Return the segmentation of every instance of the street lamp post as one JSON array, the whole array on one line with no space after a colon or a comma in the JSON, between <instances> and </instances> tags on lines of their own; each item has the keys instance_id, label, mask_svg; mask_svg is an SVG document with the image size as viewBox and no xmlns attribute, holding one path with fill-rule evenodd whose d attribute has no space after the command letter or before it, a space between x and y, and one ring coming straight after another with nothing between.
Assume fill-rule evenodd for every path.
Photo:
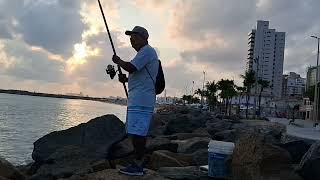
<instances>
[{"instance_id":1,"label":"street lamp post","mask_svg":"<svg viewBox=\"0 0 320 180\"><path fill-rule=\"evenodd\" d=\"M256 101L257 97L257 89L258 83L257 83L259 76L259 55L256 59L255 57L254 60L256 63L256 72L255 77L256 75L255 86L255 90L254 105L254 116L255 118L257 114L256 113L257 109L256 111L257 99Z\"/></svg>"},{"instance_id":2,"label":"street lamp post","mask_svg":"<svg viewBox=\"0 0 320 180\"><path fill-rule=\"evenodd\" d=\"M205 81L205 71L203 71L203 84L201 96L201 105L203 106L204 101L203 103L204 100L204 96L203 98L204 95L204 91Z\"/></svg>"},{"instance_id":3,"label":"street lamp post","mask_svg":"<svg viewBox=\"0 0 320 180\"><path fill-rule=\"evenodd\" d=\"M317 39L318 45L317 43L318 47L317 45L318 48L317 55L316 73L315 84L315 90L314 105L314 118L313 118L315 122L318 122L318 107L319 109L318 104L319 103L318 100L319 96L318 89L318 77L319 73L318 69L319 63L319 42L320 38L316 36L310 36L313 38Z\"/></svg>"}]
</instances>

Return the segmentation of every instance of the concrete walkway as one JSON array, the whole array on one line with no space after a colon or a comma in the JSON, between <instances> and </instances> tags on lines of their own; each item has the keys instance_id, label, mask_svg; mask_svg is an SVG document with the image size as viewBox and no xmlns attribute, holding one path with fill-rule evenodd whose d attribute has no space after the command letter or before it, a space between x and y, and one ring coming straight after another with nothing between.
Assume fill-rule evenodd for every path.
<instances>
[{"instance_id":1,"label":"concrete walkway","mask_svg":"<svg viewBox=\"0 0 320 180\"><path fill-rule=\"evenodd\" d=\"M319 126L318 128L313 127L314 122L307 120L296 119L294 123L293 124L289 124L289 120L285 118L280 118L268 117L268 119L272 122L277 122L286 125L287 129L287 134L298 137L309 139L318 140L320 141L320 130Z\"/></svg>"}]
</instances>

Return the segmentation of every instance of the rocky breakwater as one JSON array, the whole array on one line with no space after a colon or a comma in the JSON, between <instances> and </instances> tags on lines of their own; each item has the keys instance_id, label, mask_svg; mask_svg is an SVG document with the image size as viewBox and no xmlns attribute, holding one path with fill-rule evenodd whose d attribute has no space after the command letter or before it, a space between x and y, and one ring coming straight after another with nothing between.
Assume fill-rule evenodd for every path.
<instances>
[{"instance_id":1,"label":"rocky breakwater","mask_svg":"<svg viewBox=\"0 0 320 180\"><path fill-rule=\"evenodd\" d=\"M146 159L147 163L147 174L143 177L131 177L120 175L115 168L127 165L132 156L133 148L125 134L125 126L115 115L107 115L93 119L86 123L61 131L53 132L37 140L34 144L34 149L32 155L34 162L25 166L15 167L3 159L0 159L0 180L5 179L53 180L57 179L64 180L83 180L104 179L121 180L134 179L157 180L174 179L201 180L210 179L205 172L199 170L199 166L208 164L208 144L211 139L223 141L234 142L236 146L233 155L229 157L226 163L233 179L246 180L289 179L293 180L308 179L320 179L319 173L320 147L318 142L287 136L285 126L279 124L266 121L242 120L235 116L224 116L185 107L173 106L159 108L150 127L150 134L148 138Z\"/></svg>"}]
</instances>

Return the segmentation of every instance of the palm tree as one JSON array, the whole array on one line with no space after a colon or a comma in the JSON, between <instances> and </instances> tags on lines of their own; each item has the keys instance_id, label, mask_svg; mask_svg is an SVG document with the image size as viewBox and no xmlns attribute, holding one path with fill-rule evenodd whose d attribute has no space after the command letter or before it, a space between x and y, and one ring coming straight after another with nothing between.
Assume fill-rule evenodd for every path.
<instances>
[{"instance_id":1,"label":"palm tree","mask_svg":"<svg viewBox=\"0 0 320 180\"><path fill-rule=\"evenodd\" d=\"M225 105L226 113L230 115L231 108L230 103L231 98L237 94L235 87L236 87L233 80L231 80L225 79L227 80L221 79L217 84L219 91L220 89L220 93L219 95L221 99L223 99ZM228 112L229 109L229 114Z\"/></svg>"},{"instance_id":2,"label":"palm tree","mask_svg":"<svg viewBox=\"0 0 320 180\"><path fill-rule=\"evenodd\" d=\"M204 91L206 90L203 91L199 88L195 90L194 94L196 94L203 97L204 95Z\"/></svg>"},{"instance_id":3,"label":"palm tree","mask_svg":"<svg viewBox=\"0 0 320 180\"><path fill-rule=\"evenodd\" d=\"M213 109L215 107L217 100L216 93L218 89L217 88L217 83L216 85L214 81L208 82L207 82L205 86L205 90L202 92L205 97L207 98L210 109Z\"/></svg>"},{"instance_id":4,"label":"palm tree","mask_svg":"<svg viewBox=\"0 0 320 180\"><path fill-rule=\"evenodd\" d=\"M238 108L239 115L240 113L240 105L242 96L246 91L246 89L247 88L238 86L236 87L239 98L238 101L239 108L238 106L239 110Z\"/></svg>"},{"instance_id":5,"label":"palm tree","mask_svg":"<svg viewBox=\"0 0 320 180\"><path fill-rule=\"evenodd\" d=\"M249 103L248 105L250 98L250 92L256 81L255 74L256 73L252 70L248 70L250 71L246 71L244 75L240 75L240 77L244 79L243 81L243 85L246 89L246 118L248 118L248 109Z\"/></svg>"},{"instance_id":6,"label":"palm tree","mask_svg":"<svg viewBox=\"0 0 320 180\"><path fill-rule=\"evenodd\" d=\"M257 83L260 85L259 100L258 104L259 112L258 110L259 114L259 118L261 115L261 96L264 89L269 87L269 84L270 82L266 80L259 79Z\"/></svg>"}]
</instances>

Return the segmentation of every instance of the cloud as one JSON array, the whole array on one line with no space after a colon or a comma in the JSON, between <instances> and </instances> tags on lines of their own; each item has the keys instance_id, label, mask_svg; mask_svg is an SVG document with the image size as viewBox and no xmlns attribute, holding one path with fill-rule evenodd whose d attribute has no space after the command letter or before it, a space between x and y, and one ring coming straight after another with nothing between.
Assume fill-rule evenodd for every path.
<instances>
[{"instance_id":1,"label":"cloud","mask_svg":"<svg viewBox=\"0 0 320 180\"><path fill-rule=\"evenodd\" d=\"M21 80L35 80L49 82L59 82L63 80L64 63L59 61L54 60L50 60L48 57L49 53L42 49L38 49L36 50L31 48L27 45L18 41L11 40L2 41L3 45L0 62L4 65L1 69L5 75L9 75L17 78Z\"/></svg>"},{"instance_id":2,"label":"cloud","mask_svg":"<svg viewBox=\"0 0 320 180\"><path fill-rule=\"evenodd\" d=\"M270 28L274 28L278 31L283 31L287 32L286 43L285 71L295 71L305 75L305 66L313 62L308 58L314 43L307 39L310 33L320 31L319 20L317 13L320 2L315 0L304 1L294 0L295 1L283 0L282 1L274 0L220 1L216 0L198 1L191 0L189 1L179 1L174 7L171 20L167 28L168 36L174 40L179 49L181 49L180 54L182 59L189 63L194 61L200 63L207 63L227 74L234 72L243 73L247 52L247 34L251 29L255 28L256 21L260 19L270 21Z\"/></svg>"},{"instance_id":3,"label":"cloud","mask_svg":"<svg viewBox=\"0 0 320 180\"><path fill-rule=\"evenodd\" d=\"M81 21L80 10L80 1L74 1L71 3L65 0L61 0L56 3L51 4L41 3L36 3L32 6L24 7L24 8L28 9L23 16L18 19L19 23L18 32L22 34L24 39L28 44L36 46L40 46L55 54L70 55L74 44L81 41L81 36L84 29L86 25Z\"/></svg>"},{"instance_id":4,"label":"cloud","mask_svg":"<svg viewBox=\"0 0 320 180\"><path fill-rule=\"evenodd\" d=\"M151 11L160 11L167 10L169 6L173 3L172 2L171 0L160 0L162 1L156 0L136 0L132 1L134 5L135 5L140 8L143 8L144 10Z\"/></svg>"},{"instance_id":5,"label":"cloud","mask_svg":"<svg viewBox=\"0 0 320 180\"><path fill-rule=\"evenodd\" d=\"M196 87L202 87L203 71L206 71L206 80L234 79L238 82L242 81L238 75L243 73L247 54L248 32L255 28L257 20L270 20L270 28L286 32L286 44L284 68L284 72L295 71L304 76L309 65L315 64L316 56L316 41L309 35L320 35L320 20L318 12L320 1L314 0L248 0L244 1L234 0L224 1L218 0L186 1L180 0L176 1L136 0L131 2L108 0L102 0L102 5L105 11L117 52L124 60L129 60L135 55L135 51L130 47L129 41L122 31L128 28L137 16L144 23L152 36L150 40L160 54L166 77L168 95L178 95L190 91L193 80ZM7 80L2 82L17 81L11 87L25 87L31 89L36 86L43 85L43 90L55 90L61 92L66 92L71 90L100 95L119 95L124 96L122 85L115 80L111 80L105 73L105 67L110 64L113 53L96 0L83 0L79 1L63 0L0 0L0 77Z\"/></svg>"}]
</instances>

